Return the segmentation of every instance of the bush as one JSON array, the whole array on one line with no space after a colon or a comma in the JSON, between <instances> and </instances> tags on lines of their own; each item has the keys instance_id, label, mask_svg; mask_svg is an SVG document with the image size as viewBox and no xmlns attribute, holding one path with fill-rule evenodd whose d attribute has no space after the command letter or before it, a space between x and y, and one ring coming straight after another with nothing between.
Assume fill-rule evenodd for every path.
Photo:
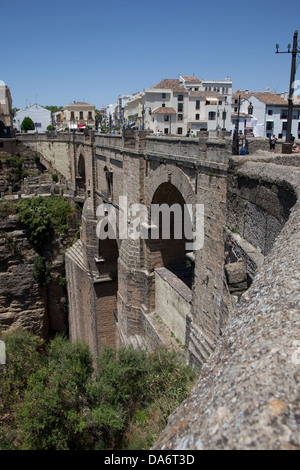
<instances>
[{"instance_id":1,"label":"bush","mask_svg":"<svg viewBox=\"0 0 300 470\"><path fill-rule=\"evenodd\" d=\"M44 358L40 351L43 346L43 340L25 330L21 329L4 334L0 332L0 339L5 342L6 350L6 364L5 368L1 369L0 378L0 450L12 450L17 448L16 440L18 436L18 432L17 425L15 421L15 412L22 404L31 374L39 368L43 363Z\"/></svg>"},{"instance_id":2,"label":"bush","mask_svg":"<svg viewBox=\"0 0 300 470\"><path fill-rule=\"evenodd\" d=\"M50 343L47 353L47 363L30 376L28 387L24 396L22 407L17 410L16 417L17 423L21 432L20 448L24 450L74 450L82 448L89 448L90 438L85 417L86 397L85 387L92 372L92 360L87 346L80 344L74 344L61 337L57 337Z\"/></svg>"},{"instance_id":3,"label":"bush","mask_svg":"<svg viewBox=\"0 0 300 470\"><path fill-rule=\"evenodd\" d=\"M27 131L28 130L35 130L35 126L34 123L30 117L25 117L22 122L21 125L21 130Z\"/></svg>"},{"instance_id":4,"label":"bush","mask_svg":"<svg viewBox=\"0 0 300 470\"><path fill-rule=\"evenodd\" d=\"M45 258L41 256L38 256L34 261L33 272L33 276L35 281L39 286L43 286L48 284L51 282L50 269L49 264Z\"/></svg>"},{"instance_id":5,"label":"bush","mask_svg":"<svg viewBox=\"0 0 300 470\"><path fill-rule=\"evenodd\" d=\"M142 449L149 448L165 426L169 415L187 396L196 372L185 364L182 357L163 349L150 354L143 350L123 347L117 351L109 347L104 347L99 357L97 367L93 369L91 356L87 346L81 343L74 344L60 336L51 341L43 354L37 352L43 342L23 331L17 331L5 337L7 348L7 365L4 376L0 376L0 409L2 413L0 417L0 449L15 448L21 450L81 450Z\"/></svg>"},{"instance_id":6,"label":"bush","mask_svg":"<svg viewBox=\"0 0 300 470\"><path fill-rule=\"evenodd\" d=\"M39 197L30 198L21 200L17 203L16 210L20 220L29 230L29 239L36 247L40 247L44 243L49 240L55 231L61 235L65 235L67 228L67 217L73 211L71 204L66 199L58 197L47 198Z\"/></svg>"}]
</instances>

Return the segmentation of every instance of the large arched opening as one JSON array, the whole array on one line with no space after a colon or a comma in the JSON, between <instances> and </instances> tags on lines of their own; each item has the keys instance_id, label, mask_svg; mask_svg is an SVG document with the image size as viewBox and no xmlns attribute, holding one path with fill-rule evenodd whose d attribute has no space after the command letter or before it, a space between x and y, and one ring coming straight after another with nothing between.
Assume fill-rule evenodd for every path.
<instances>
[{"instance_id":1,"label":"large arched opening","mask_svg":"<svg viewBox=\"0 0 300 470\"><path fill-rule=\"evenodd\" d=\"M180 191L171 182L162 182L156 190L153 196L150 211L150 234L148 242L149 248L149 259L150 269L154 274L153 281L154 285L151 290L150 309L163 320L164 324L169 328L171 332L181 343L185 343L187 317L190 312L192 296L192 289L194 270L193 258L189 245L192 241L192 207L187 204Z\"/></svg>"},{"instance_id":2,"label":"large arched opening","mask_svg":"<svg viewBox=\"0 0 300 470\"><path fill-rule=\"evenodd\" d=\"M78 170L76 179L77 181L77 186L78 192L80 196L84 196L86 191L86 177L85 160L83 156L84 155L80 155L78 161Z\"/></svg>"},{"instance_id":3,"label":"large arched opening","mask_svg":"<svg viewBox=\"0 0 300 470\"><path fill-rule=\"evenodd\" d=\"M118 263L119 251L116 239L108 238L98 239L98 254L96 260L95 258L97 269L97 278L94 282L97 302L96 313L96 322L98 346L100 347L105 344L115 346L116 344L116 323L118 322L117 309L118 279ZM108 230L106 226L105 231Z\"/></svg>"}]
</instances>

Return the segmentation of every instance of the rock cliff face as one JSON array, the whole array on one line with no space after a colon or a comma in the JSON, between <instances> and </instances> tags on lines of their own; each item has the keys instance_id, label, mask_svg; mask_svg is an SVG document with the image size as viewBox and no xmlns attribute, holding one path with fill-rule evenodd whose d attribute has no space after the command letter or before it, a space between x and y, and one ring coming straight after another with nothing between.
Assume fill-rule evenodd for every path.
<instances>
[{"instance_id":1,"label":"rock cliff face","mask_svg":"<svg viewBox=\"0 0 300 470\"><path fill-rule=\"evenodd\" d=\"M68 331L67 318L67 298L65 282L65 265L63 252L64 246L57 236L48 242L39 253L29 243L26 231L16 215L9 215L0 219L0 328L7 329L22 327L26 328L46 339L56 333L64 333ZM41 255L48 260L51 281L45 285L38 284L34 275L34 261ZM70 230L70 236L74 236L74 230Z\"/></svg>"},{"instance_id":2,"label":"rock cliff face","mask_svg":"<svg viewBox=\"0 0 300 470\"><path fill-rule=\"evenodd\" d=\"M0 257L1 261L0 268L0 326L4 329L24 327L43 337L47 337L48 333L47 304L46 287L40 287L34 282L33 271L34 260L37 256L35 250L30 246L24 229L15 214L0 219Z\"/></svg>"},{"instance_id":3,"label":"rock cliff face","mask_svg":"<svg viewBox=\"0 0 300 470\"><path fill-rule=\"evenodd\" d=\"M65 275L64 248L74 237L79 219L74 212L68 223L68 235L62 240L56 235L47 241L38 252L28 240L28 233L16 214L8 208L3 211L2 200L0 214L0 328L5 330L20 327L28 328L33 332L46 339L57 332L62 333L68 332L67 315L67 297L65 281ZM44 192L45 180L48 176L47 188L52 181L51 174L40 174L41 166L35 152L20 144L17 149L18 154L14 156L0 155L0 194L7 199L18 199L24 185L23 178L31 175L30 180L34 182L27 195L33 196ZM34 263L38 256L45 257L49 265L51 281L44 285L39 285L36 281L34 274Z\"/></svg>"}]
</instances>

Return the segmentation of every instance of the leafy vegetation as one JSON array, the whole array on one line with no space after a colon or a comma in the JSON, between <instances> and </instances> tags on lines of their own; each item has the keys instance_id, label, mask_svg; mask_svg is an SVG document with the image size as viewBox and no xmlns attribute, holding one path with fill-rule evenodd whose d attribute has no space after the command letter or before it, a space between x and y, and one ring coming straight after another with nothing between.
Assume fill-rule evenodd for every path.
<instances>
[{"instance_id":1,"label":"leafy vegetation","mask_svg":"<svg viewBox=\"0 0 300 470\"><path fill-rule=\"evenodd\" d=\"M12 333L0 334L0 339L5 340L7 355L7 364L0 375L0 450L10 449L27 450L59 450L118 449L145 449L150 447L166 424L167 417L187 396L195 376L195 371L186 365L181 357L164 349L151 353L131 348L122 348L117 351L105 346L99 357L97 366L94 370L92 359L88 347L82 343L71 343L68 339L58 336L45 347L40 339L23 330L17 330Z\"/></svg>"},{"instance_id":2,"label":"leafy vegetation","mask_svg":"<svg viewBox=\"0 0 300 470\"><path fill-rule=\"evenodd\" d=\"M34 123L31 118L27 116L27 117L24 118L21 124L21 130L27 131L30 130L35 130L35 126Z\"/></svg>"},{"instance_id":3,"label":"leafy vegetation","mask_svg":"<svg viewBox=\"0 0 300 470\"><path fill-rule=\"evenodd\" d=\"M46 198L39 196L18 201L16 205L16 211L20 220L29 230L29 236L30 240L36 247L40 247L44 243L51 238L52 234L55 232L61 235L65 235L67 228L67 221L68 215L72 213L75 209L71 205L66 199L56 197L50 198Z\"/></svg>"},{"instance_id":4,"label":"leafy vegetation","mask_svg":"<svg viewBox=\"0 0 300 470\"><path fill-rule=\"evenodd\" d=\"M41 256L37 256L34 261L33 270L33 276L35 281L39 286L43 286L48 284L51 282L50 267L49 263L45 257Z\"/></svg>"}]
</instances>

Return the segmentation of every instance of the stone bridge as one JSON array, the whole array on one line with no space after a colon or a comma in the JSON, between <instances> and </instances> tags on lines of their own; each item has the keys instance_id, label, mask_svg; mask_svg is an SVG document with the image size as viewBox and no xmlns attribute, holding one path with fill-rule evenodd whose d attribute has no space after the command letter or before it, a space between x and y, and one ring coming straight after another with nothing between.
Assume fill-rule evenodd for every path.
<instances>
[{"instance_id":1,"label":"stone bridge","mask_svg":"<svg viewBox=\"0 0 300 470\"><path fill-rule=\"evenodd\" d=\"M204 364L200 379L189 400L183 403L170 419L169 425L155 445L156 449L300 448L299 417L300 352L299 315L300 311L299 246L299 227L300 158L295 155L270 154L266 149L267 142L254 139L249 145L251 156L231 157L231 141L226 139L158 137L142 132L136 135L129 133L122 136L61 134L55 138L39 136L21 138L42 153L47 161L67 179L75 197L84 200L82 219L81 238L66 254L70 312L69 317L71 339L85 339L96 356L103 344L140 344L152 348L161 343L180 348L192 364ZM187 244L191 237L177 238L175 234L175 216L168 221L171 231L170 239L165 239L151 217L154 206L164 204L183 208L189 205L189 224L198 236L203 228L203 246L191 249ZM116 214L116 237L103 239L96 236L100 218L98 210L104 202L106 212ZM144 236L133 237L137 215L134 204L141 204L146 210L146 217L139 227ZM204 207L203 226L197 225L197 207ZM125 195L132 210L127 212L122 199Z\"/></svg>"}]
</instances>

